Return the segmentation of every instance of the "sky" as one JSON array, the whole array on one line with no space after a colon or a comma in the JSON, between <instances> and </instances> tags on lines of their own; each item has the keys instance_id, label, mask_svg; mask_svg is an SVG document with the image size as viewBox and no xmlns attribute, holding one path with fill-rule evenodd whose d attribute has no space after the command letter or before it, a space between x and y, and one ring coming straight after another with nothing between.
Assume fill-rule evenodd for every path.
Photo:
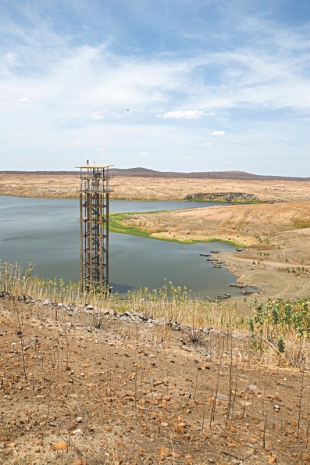
<instances>
[{"instance_id":1,"label":"sky","mask_svg":"<svg viewBox=\"0 0 310 465\"><path fill-rule=\"evenodd\" d=\"M118 168L142 167L162 171L196 172L211 171L244 171L257 174L287 176L310 177L310 0L35 0L0 0L0 170L71 170L87 161L110 164Z\"/></svg>"}]
</instances>

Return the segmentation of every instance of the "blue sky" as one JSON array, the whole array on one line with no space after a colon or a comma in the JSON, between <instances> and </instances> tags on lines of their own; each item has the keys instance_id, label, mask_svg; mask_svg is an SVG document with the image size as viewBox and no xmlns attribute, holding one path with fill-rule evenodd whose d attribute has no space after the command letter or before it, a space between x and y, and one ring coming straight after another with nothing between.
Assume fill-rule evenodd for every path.
<instances>
[{"instance_id":1,"label":"blue sky","mask_svg":"<svg viewBox=\"0 0 310 465\"><path fill-rule=\"evenodd\" d=\"M119 168L143 167L164 171L217 171L238 170L267 175L310 176L310 0L51 0L2 0L0 4L0 170L71 170L87 160L112 164Z\"/></svg>"}]
</instances>

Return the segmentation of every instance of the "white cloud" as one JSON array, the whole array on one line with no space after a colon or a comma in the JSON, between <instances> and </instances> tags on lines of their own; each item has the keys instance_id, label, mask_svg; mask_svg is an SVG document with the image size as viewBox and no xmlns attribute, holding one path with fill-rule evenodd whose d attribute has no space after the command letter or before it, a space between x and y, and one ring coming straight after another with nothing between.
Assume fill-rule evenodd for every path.
<instances>
[{"instance_id":1,"label":"white cloud","mask_svg":"<svg viewBox=\"0 0 310 465\"><path fill-rule=\"evenodd\" d=\"M26 103L31 101L30 98L25 96L26 97L23 97L16 99L17 102Z\"/></svg>"},{"instance_id":2,"label":"white cloud","mask_svg":"<svg viewBox=\"0 0 310 465\"><path fill-rule=\"evenodd\" d=\"M197 119L201 118L204 114L204 112L200 110L187 110L185 111L179 110L177 111L173 111L165 112L165 113L161 115L157 115L157 117L158 117L166 119L172 118L170 119Z\"/></svg>"},{"instance_id":3,"label":"white cloud","mask_svg":"<svg viewBox=\"0 0 310 465\"><path fill-rule=\"evenodd\" d=\"M221 136L225 134L225 131L220 131L216 130L212 132L211 135L214 136Z\"/></svg>"},{"instance_id":4,"label":"white cloud","mask_svg":"<svg viewBox=\"0 0 310 465\"><path fill-rule=\"evenodd\" d=\"M94 112L91 116L91 119L95 121L103 120L104 118L103 114L97 111L98 112Z\"/></svg>"},{"instance_id":5,"label":"white cloud","mask_svg":"<svg viewBox=\"0 0 310 465\"><path fill-rule=\"evenodd\" d=\"M141 43L139 51L123 39L126 35L123 30L112 29L114 34L104 36L100 17L100 30L91 29L85 12L86 0L81 0L84 29L59 27L56 19L28 7L29 20L23 24L12 14L14 9L2 6L10 17L11 23L1 14L0 51L2 59L0 66L1 124L8 153L13 156L6 156L8 166L27 157L26 152L47 154L52 145L58 155L66 151L73 161L80 144L78 138L95 159L103 145L113 163L127 151L132 158L146 156L145 148L151 152L147 161L162 164L164 155L172 165L180 156L180 144L184 144L196 167L199 159L208 158L211 136L219 136L221 144L214 144L215 161L219 163L224 150L239 159L241 146L245 153L252 153L252 146L273 161L276 151L281 158L285 149L291 160L300 157L304 165L309 163L307 131L309 125L310 103L309 53L310 37L309 28L299 27L288 29L276 20L271 27L260 20L245 23L244 14L237 18L236 25L230 18L224 30L215 26L213 32L198 29L195 41L186 42L192 31L180 27L182 42L178 50L160 47L142 55L148 44ZM229 145L224 131L209 128L224 127L234 138ZM56 156L45 162L62 165L62 158ZM92 45L84 32L88 29L94 31ZM186 124L180 132L180 120L192 120L194 124ZM260 169L258 157L252 156L250 161ZM87 9L89 16L95 12L91 3ZM217 38L217 48L211 47L215 34ZM285 135L286 146L279 147ZM190 47L182 55L183 45ZM131 29L131 22L123 22ZM138 2L128 0L128 5ZM153 21L146 26L154 27ZM197 4L210 3L206 0ZM113 18L117 23L118 14ZM105 124L95 124L103 120Z\"/></svg>"}]
</instances>

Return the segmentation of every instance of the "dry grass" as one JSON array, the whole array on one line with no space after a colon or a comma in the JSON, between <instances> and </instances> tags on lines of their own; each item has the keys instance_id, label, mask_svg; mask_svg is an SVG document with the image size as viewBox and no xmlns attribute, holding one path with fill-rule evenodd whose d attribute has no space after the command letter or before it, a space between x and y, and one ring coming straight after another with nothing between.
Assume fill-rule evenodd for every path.
<instances>
[{"instance_id":1,"label":"dry grass","mask_svg":"<svg viewBox=\"0 0 310 465\"><path fill-rule=\"evenodd\" d=\"M191 194L198 193L240 192L257 195L261 201L275 200L280 201L310 201L310 183L305 181L264 181L212 179L204 179L194 178L190 179L180 178L123 177L117 176L111 180L111 186L114 190L112 197L116 199L163 200L182 199ZM77 197L79 184L77 177L73 175L46 175L22 173L18 174L8 174L0 173L0 195L39 197Z\"/></svg>"},{"instance_id":2,"label":"dry grass","mask_svg":"<svg viewBox=\"0 0 310 465\"><path fill-rule=\"evenodd\" d=\"M93 327L93 314L86 308L70 309L57 303L45 305L37 301L24 302L11 297L0 299L0 372L1 376L0 419L0 460L5 464L31 463L35 465L46 463L72 464L77 458L88 465L153 464L172 463L176 465L233 464L249 463L259 465L273 460L286 465L308 462L309 420L307 414L310 408L309 386L310 378L302 363L299 369L288 368L287 361L270 346L258 346L249 333L223 325L208 330L201 339L193 340L193 334L160 321L151 323L116 316L114 312L104 315L101 329ZM206 324L192 306L190 318L196 331ZM130 302L136 309L147 310L148 304L137 296ZM17 331L22 331L25 345L24 358ZM63 442L66 450L56 451L54 445ZM303 352L308 356L308 342L303 340ZM235 320L231 309L227 322Z\"/></svg>"},{"instance_id":3,"label":"dry grass","mask_svg":"<svg viewBox=\"0 0 310 465\"><path fill-rule=\"evenodd\" d=\"M274 242L273 236L279 232L294 230L300 228L305 229L309 221L310 202L292 202L290 203L245 205L205 208L198 208L148 214L133 214L124 222L129 226L137 226L150 232L153 237L179 240L183 241L196 240L208 240L216 238L228 241L233 241L245 246L254 245L268 245Z\"/></svg>"}]
</instances>

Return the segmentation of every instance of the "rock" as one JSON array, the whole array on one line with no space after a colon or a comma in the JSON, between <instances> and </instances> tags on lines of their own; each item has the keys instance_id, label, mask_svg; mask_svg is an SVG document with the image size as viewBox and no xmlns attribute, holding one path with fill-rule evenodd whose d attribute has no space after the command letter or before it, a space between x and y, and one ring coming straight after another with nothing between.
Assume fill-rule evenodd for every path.
<instances>
[{"instance_id":1,"label":"rock","mask_svg":"<svg viewBox=\"0 0 310 465\"><path fill-rule=\"evenodd\" d=\"M53 448L54 450L63 451L68 451L68 446L67 442L61 441L63 442L60 442L53 444Z\"/></svg>"},{"instance_id":2,"label":"rock","mask_svg":"<svg viewBox=\"0 0 310 465\"><path fill-rule=\"evenodd\" d=\"M83 420L82 417L77 417L76 420L77 423L82 423Z\"/></svg>"},{"instance_id":3,"label":"rock","mask_svg":"<svg viewBox=\"0 0 310 465\"><path fill-rule=\"evenodd\" d=\"M252 194L237 192L226 192L213 193L198 193L188 194L183 200L193 200L197 199L202 200L217 200L229 202L238 201L244 202L248 202L259 201L259 199L256 195Z\"/></svg>"},{"instance_id":4,"label":"rock","mask_svg":"<svg viewBox=\"0 0 310 465\"><path fill-rule=\"evenodd\" d=\"M36 336L35 336L31 339L30 344L31 346L36 345L39 341L38 337Z\"/></svg>"},{"instance_id":5,"label":"rock","mask_svg":"<svg viewBox=\"0 0 310 465\"><path fill-rule=\"evenodd\" d=\"M247 389L248 390L253 393L258 391L258 386L257 388L256 384L252 384L248 386Z\"/></svg>"},{"instance_id":6,"label":"rock","mask_svg":"<svg viewBox=\"0 0 310 465\"><path fill-rule=\"evenodd\" d=\"M159 456L162 460L162 458L170 456L170 449L164 446L161 446L159 450Z\"/></svg>"},{"instance_id":7,"label":"rock","mask_svg":"<svg viewBox=\"0 0 310 465\"><path fill-rule=\"evenodd\" d=\"M76 425L77 425L76 421L73 421L69 423L65 426L65 429L69 432L70 432L76 429Z\"/></svg>"},{"instance_id":8,"label":"rock","mask_svg":"<svg viewBox=\"0 0 310 465\"><path fill-rule=\"evenodd\" d=\"M185 427L182 425L178 423L179 424L174 424L174 429L177 433L181 434L185 434Z\"/></svg>"},{"instance_id":9,"label":"rock","mask_svg":"<svg viewBox=\"0 0 310 465\"><path fill-rule=\"evenodd\" d=\"M160 385L163 384L163 381L157 381L153 383L154 388L155 387Z\"/></svg>"},{"instance_id":10,"label":"rock","mask_svg":"<svg viewBox=\"0 0 310 465\"><path fill-rule=\"evenodd\" d=\"M86 460L78 459L74 461L71 465L87 465L87 464Z\"/></svg>"},{"instance_id":11,"label":"rock","mask_svg":"<svg viewBox=\"0 0 310 465\"><path fill-rule=\"evenodd\" d=\"M88 332L90 332L91 334L92 330L91 328L87 326L88 327L84 326L86 327L82 327L82 330Z\"/></svg>"},{"instance_id":12,"label":"rock","mask_svg":"<svg viewBox=\"0 0 310 465\"><path fill-rule=\"evenodd\" d=\"M131 318L132 316L130 312L127 311L125 312L121 314L120 313L120 317L124 317Z\"/></svg>"},{"instance_id":13,"label":"rock","mask_svg":"<svg viewBox=\"0 0 310 465\"><path fill-rule=\"evenodd\" d=\"M275 456L271 456L267 459L267 463L277 463L277 458Z\"/></svg>"}]
</instances>

